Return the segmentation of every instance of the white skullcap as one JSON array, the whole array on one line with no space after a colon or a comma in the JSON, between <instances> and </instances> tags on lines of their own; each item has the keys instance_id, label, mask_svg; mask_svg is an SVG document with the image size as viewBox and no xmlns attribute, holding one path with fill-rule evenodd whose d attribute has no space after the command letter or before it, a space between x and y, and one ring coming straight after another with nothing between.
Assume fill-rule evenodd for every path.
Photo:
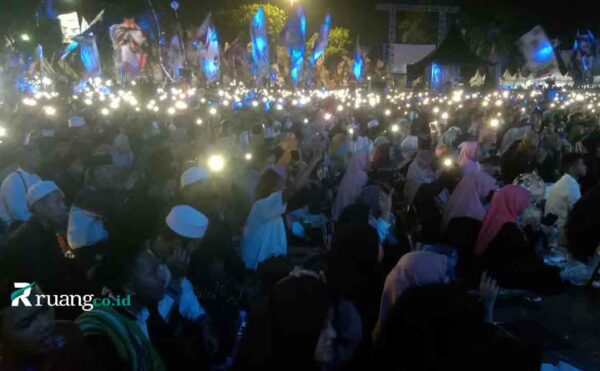
<instances>
[{"instance_id":1,"label":"white skullcap","mask_svg":"<svg viewBox=\"0 0 600 371\"><path fill-rule=\"evenodd\" d=\"M209 173L206 169L199 167L191 167L183 172L180 179L181 188L187 187L186 186L194 183L203 181L209 177Z\"/></svg>"},{"instance_id":2,"label":"white skullcap","mask_svg":"<svg viewBox=\"0 0 600 371\"><path fill-rule=\"evenodd\" d=\"M379 122L376 120L372 120L368 122L367 127L370 128L374 128L379 126Z\"/></svg>"},{"instance_id":3,"label":"white skullcap","mask_svg":"<svg viewBox=\"0 0 600 371\"><path fill-rule=\"evenodd\" d=\"M204 214L189 206L181 205L179 206L175 206L170 212L166 219L166 223L172 231L181 236L186 238L195 239L203 238L206 232L209 222L208 218Z\"/></svg>"},{"instance_id":4,"label":"white skullcap","mask_svg":"<svg viewBox=\"0 0 600 371\"><path fill-rule=\"evenodd\" d=\"M60 191L57 185L52 181L41 181L29 187L26 197L27 204L32 207L34 204L48 195L56 191Z\"/></svg>"},{"instance_id":5,"label":"white skullcap","mask_svg":"<svg viewBox=\"0 0 600 371\"><path fill-rule=\"evenodd\" d=\"M73 116L75 117L71 117L68 121L68 125L70 129L71 128L82 127L86 125L86 122L84 118L80 116Z\"/></svg>"}]
</instances>

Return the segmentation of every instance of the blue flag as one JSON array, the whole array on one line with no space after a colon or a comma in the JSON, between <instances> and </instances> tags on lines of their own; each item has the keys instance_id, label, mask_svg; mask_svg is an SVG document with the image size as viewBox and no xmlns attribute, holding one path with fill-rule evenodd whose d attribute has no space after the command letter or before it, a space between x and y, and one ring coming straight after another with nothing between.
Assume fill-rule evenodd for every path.
<instances>
[{"instance_id":1,"label":"blue flag","mask_svg":"<svg viewBox=\"0 0 600 371\"><path fill-rule=\"evenodd\" d=\"M323 57L328 44L329 35L331 24L331 18L329 14L327 14L324 22L321 28L317 39L314 44L310 61L313 68L315 67L317 62L319 58Z\"/></svg>"},{"instance_id":2,"label":"blue flag","mask_svg":"<svg viewBox=\"0 0 600 371\"><path fill-rule=\"evenodd\" d=\"M260 85L264 79L268 77L269 71L269 52L268 39L266 27L266 19L264 11L262 7L260 7L252 19L250 27L250 35L252 46L252 58L253 62L252 73L256 82Z\"/></svg>"},{"instance_id":3,"label":"blue flag","mask_svg":"<svg viewBox=\"0 0 600 371\"><path fill-rule=\"evenodd\" d=\"M357 37L356 47L354 55L353 66L352 68L353 74L355 78L358 82L362 82L363 78L364 66L364 59L363 54L360 47L359 40Z\"/></svg>"},{"instance_id":4,"label":"blue flag","mask_svg":"<svg viewBox=\"0 0 600 371\"><path fill-rule=\"evenodd\" d=\"M209 83L213 83L217 81L219 75L220 65L220 54L218 34L215 26L212 20L210 12L200 28L199 35L204 44L200 49L200 64L207 80Z\"/></svg>"},{"instance_id":5,"label":"blue flag","mask_svg":"<svg viewBox=\"0 0 600 371\"><path fill-rule=\"evenodd\" d=\"M302 74L302 69L304 61L306 37L306 17L302 6L298 6L293 14L287 21L281 33L281 38L284 44L287 48L290 60L290 74L294 85L296 87Z\"/></svg>"}]
</instances>

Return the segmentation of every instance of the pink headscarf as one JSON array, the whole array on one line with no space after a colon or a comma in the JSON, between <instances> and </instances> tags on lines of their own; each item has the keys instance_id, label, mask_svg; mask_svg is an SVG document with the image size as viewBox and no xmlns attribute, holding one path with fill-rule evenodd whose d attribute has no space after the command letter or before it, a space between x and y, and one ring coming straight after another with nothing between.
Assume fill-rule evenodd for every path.
<instances>
[{"instance_id":1,"label":"pink headscarf","mask_svg":"<svg viewBox=\"0 0 600 371\"><path fill-rule=\"evenodd\" d=\"M496 192L493 197L488 211L483 221L476 243L475 254L482 255L485 251L489 244L500 230L504 224L509 222L516 223L518 217L523 211L529 202L531 194L528 190L520 186L512 185L507 185Z\"/></svg>"},{"instance_id":2,"label":"pink headscarf","mask_svg":"<svg viewBox=\"0 0 600 371\"><path fill-rule=\"evenodd\" d=\"M478 143L473 141L470 141L461 143L461 149L458 161L458 163L461 167L464 175L480 171L480 165L477 159L477 153Z\"/></svg>"},{"instance_id":3,"label":"pink headscarf","mask_svg":"<svg viewBox=\"0 0 600 371\"><path fill-rule=\"evenodd\" d=\"M332 212L334 220L337 220L342 211L348 206L355 203L356 199L360 194L362 189L366 184L368 180L367 172L366 172L368 164L368 151L360 151L354 153L351 159L340 185Z\"/></svg>"},{"instance_id":4,"label":"pink headscarf","mask_svg":"<svg viewBox=\"0 0 600 371\"><path fill-rule=\"evenodd\" d=\"M485 215L485 210L481 202L489 195L489 193L497 188L496 180L487 173L482 171L465 175L460 181L452 193L445 207L441 227L442 232L446 229L449 223L453 218L466 217L481 221Z\"/></svg>"},{"instance_id":5,"label":"pink headscarf","mask_svg":"<svg viewBox=\"0 0 600 371\"><path fill-rule=\"evenodd\" d=\"M408 253L401 258L386 278L381 300L379 317L373 336L377 337L389 312L400 295L409 288L433 284L447 283L449 279L446 274L447 268L447 257L443 255L430 252L419 251Z\"/></svg>"}]
</instances>

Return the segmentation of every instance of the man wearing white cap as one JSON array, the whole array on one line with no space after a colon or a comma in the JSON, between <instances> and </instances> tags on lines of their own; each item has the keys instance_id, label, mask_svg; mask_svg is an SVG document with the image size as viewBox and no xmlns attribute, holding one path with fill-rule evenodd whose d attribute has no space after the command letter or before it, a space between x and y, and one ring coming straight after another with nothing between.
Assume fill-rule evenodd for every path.
<instances>
[{"instance_id":1,"label":"man wearing white cap","mask_svg":"<svg viewBox=\"0 0 600 371\"><path fill-rule=\"evenodd\" d=\"M64 203L64 196L54 182L48 181L41 181L30 187L27 193L27 202L32 214L32 218L19 227L11 236L8 242L5 262L10 271L22 279L28 279L32 282L39 282L47 292L52 293L68 289L68 285L65 284L71 264L64 256L64 252L67 247L64 238L67 229L68 211Z\"/></svg>"},{"instance_id":2,"label":"man wearing white cap","mask_svg":"<svg viewBox=\"0 0 600 371\"><path fill-rule=\"evenodd\" d=\"M197 250L201 241L204 237L209 224L208 218L202 213L187 205L181 205L173 207L165 220L165 227L151 245L152 252L160 259L166 263L172 275L165 295L158 305L158 311L163 321L169 324L174 321L191 322L193 327L202 332L201 336L204 340L208 351L214 348L209 339L206 313L202 307L194 291L193 285L186 277L189 267L191 255ZM149 326L151 332L154 326L165 326L150 321Z\"/></svg>"},{"instance_id":3,"label":"man wearing white cap","mask_svg":"<svg viewBox=\"0 0 600 371\"><path fill-rule=\"evenodd\" d=\"M6 177L0 186L0 221L8 228L17 226L22 223L30 219L31 215L29 208L26 201L26 195L29 188L41 180L36 173L40 165L40 155L38 149L32 146L27 146L22 149L19 168Z\"/></svg>"}]
</instances>

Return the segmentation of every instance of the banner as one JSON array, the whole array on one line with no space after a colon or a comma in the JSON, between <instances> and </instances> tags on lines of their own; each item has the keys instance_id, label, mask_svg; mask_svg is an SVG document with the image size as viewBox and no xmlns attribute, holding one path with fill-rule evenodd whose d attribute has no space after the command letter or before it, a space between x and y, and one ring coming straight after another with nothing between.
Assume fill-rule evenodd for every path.
<instances>
[{"instance_id":1,"label":"banner","mask_svg":"<svg viewBox=\"0 0 600 371\"><path fill-rule=\"evenodd\" d=\"M252 19L250 27L250 35L252 46L252 62L253 60L252 73L258 86L260 86L266 77L268 79L269 71L269 52L268 39L266 27L266 19L264 11L262 7L260 7Z\"/></svg>"},{"instance_id":2,"label":"banner","mask_svg":"<svg viewBox=\"0 0 600 371\"><path fill-rule=\"evenodd\" d=\"M297 86L299 80L302 75L302 69L304 61L306 38L306 19L303 7L302 6L298 6L293 14L287 21L281 32L280 36L283 43L287 48L290 61L290 76L294 85Z\"/></svg>"},{"instance_id":3,"label":"banner","mask_svg":"<svg viewBox=\"0 0 600 371\"><path fill-rule=\"evenodd\" d=\"M63 43L70 43L71 39L83 32L82 28L80 24L77 12L68 13L59 15L58 16L63 37Z\"/></svg>"},{"instance_id":4,"label":"banner","mask_svg":"<svg viewBox=\"0 0 600 371\"><path fill-rule=\"evenodd\" d=\"M518 40L517 44L525 58L528 69L535 78L551 75L558 70L558 64L554 53L554 49L550 41L547 37L542 27L538 25L529 32L524 35Z\"/></svg>"},{"instance_id":5,"label":"banner","mask_svg":"<svg viewBox=\"0 0 600 371\"><path fill-rule=\"evenodd\" d=\"M357 82L362 82L363 80L364 68L364 57L360 47L359 41L358 37L357 39L356 46L354 56L352 67L352 71L355 78Z\"/></svg>"},{"instance_id":6,"label":"banner","mask_svg":"<svg viewBox=\"0 0 600 371\"><path fill-rule=\"evenodd\" d=\"M198 36L203 43L199 50L200 65L208 83L213 83L218 80L220 68L220 52L218 34L210 13L209 13L200 28L198 34Z\"/></svg>"},{"instance_id":7,"label":"banner","mask_svg":"<svg viewBox=\"0 0 600 371\"><path fill-rule=\"evenodd\" d=\"M331 18L329 14L327 14L324 22L321 28L317 39L314 44L310 60L312 68L315 67L318 59L323 57L328 44L330 28L331 28Z\"/></svg>"},{"instance_id":8,"label":"banner","mask_svg":"<svg viewBox=\"0 0 600 371\"><path fill-rule=\"evenodd\" d=\"M113 47L115 64L118 71L122 78L126 75L134 76L140 74L144 69L147 57L146 49L146 38L141 29L133 19L125 19L123 23L114 25L110 27L109 32Z\"/></svg>"}]
</instances>

